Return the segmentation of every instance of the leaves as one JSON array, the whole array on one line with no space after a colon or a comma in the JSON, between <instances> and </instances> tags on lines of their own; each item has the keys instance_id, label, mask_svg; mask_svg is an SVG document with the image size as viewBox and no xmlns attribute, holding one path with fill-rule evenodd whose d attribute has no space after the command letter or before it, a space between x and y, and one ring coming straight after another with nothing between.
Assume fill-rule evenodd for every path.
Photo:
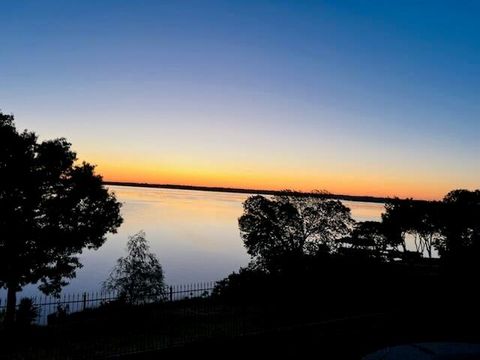
<instances>
[{"instance_id":1,"label":"leaves","mask_svg":"<svg viewBox=\"0 0 480 360\"><path fill-rule=\"evenodd\" d=\"M295 196L286 192L270 199L259 195L249 197L244 204L244 213L239 219L239 225L241 236L248 253L257 260L267 264L275 261L275 259L288 254L295 254L299 255L308 254L313 255L326 248L334 250L338 244L338 240L349 234L354 223L351 217L350 210L339 201L327 199L319 196Z\"/></svg>"},{"instance_id":2,"label":"leaves","mask_svg":"<svg viewBox=\"0 0 480 360\"><path fill-rule=\"evenodd\" d=\"M118 291L120 296L127 301L133 303L155 301L162 300L166 294L166 290L164 280L163 270L159 261L155 254L151 253L144 231L140 232L130 237L127 246L128 256L119 258L116 265L103 285L104 290L109 291Z\"/></svg>"},{"instance_id":3,"label":"leaves","mask_svg":"<svg viewBox=\"0 0 480 360\"><path fill-rule=\"evenodd\" d=\"M76 154L70 149L71 145L67 140L62 138L39 142L35 133L26 131L18 132L14 125L13 116L0 114L0 285L19 288L27 284L41 282L40 289L46 293L58 293L68 280L75 276L75 270L81 266L77 256L85 247L97 249L105 242L107 233L113 233L121 224L120 205L113 194L102 185L102 177L94 173L94 166L87 163L76 164Z\"/></svg>"}]
</instances>

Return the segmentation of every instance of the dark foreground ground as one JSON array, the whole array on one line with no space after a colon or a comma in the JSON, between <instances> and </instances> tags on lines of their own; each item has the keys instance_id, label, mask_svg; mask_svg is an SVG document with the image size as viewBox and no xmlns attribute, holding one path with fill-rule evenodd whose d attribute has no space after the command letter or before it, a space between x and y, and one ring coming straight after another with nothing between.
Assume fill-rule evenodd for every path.
<instances>
[{"instance_id":1,"label":"dark foreground ground","mask_svg":"<svg viewBox=\"0 0 480 360\"><path fill-rule=\"evenodd\" d=\"M157 351L126 354L112 357L119 359L159 359L185 357L215 358L236 357L276 357L302 359L309 359L313 356L317 359L361 359L366 355L380 349L404 344L434 342L463 343L476 344L480 343L480 336L477 319L461 311L447 316L426 315L422 318L413 317L406 314L374 314L281 328L263 333L232 337L222 337Z\"/></svg>"},{"instance_id":2,"label":"dark foreground ground","mask_svg":"<svg viewBox=\"0 0 480 360\"><path fill-rule=\"evenodd\" d=\"M108 301L97 308L72 313L46 326L34 326L12 329L0 329L0 359L127 359L158 359L186 357L214 358L263 356L302 359L310 359L314 353L316 359L362 359L365 355L382 348L405 344L439 342L480 344L480 298L476 288L477 276L449 277L439 275L436 267L424 266L349 264L339 263L320 269L316 277L279 278L268 282L255 280L249 273L247 281L237 292L233 283L225 289L222 296L194 297L176 301L135 305Z\"/></svg>"},{"instance_id":3,"label":"dark foreground ground","mask_svg":"<svg viewBox=\"0 0 480 360\"><path fill-rule=\"evenodd\" d=\"M431 312L401 313L403 312L355 315L310 323L305 322L283 326L279 324L269 328L261 327L255 329L251 326L226 330L224 326L221 332L217 326L208 336L169 339L164 335L138 323L130 329L119 328L117 332L112 328L96 321L83 328L72 330L65 326L55 329L35 329L28 335L4 331L0 339L3 351L16 342L15 350L4 352L0 359L145 359L194 358L257 357L261 356L303 359L311 358L313 353L317 359L362 359L365 355L382 348L405 344L432 342L480 343L479 316L465 309L457 309L443 313ZM190 325L186 323L183 335Z\"/></svg>"},{"instance_id":4,"label":"dark foreground ground","mask_svg":"<svg viewBox=\"0 0 480 360\"><path fill-rule=\"evenodd\" d=\"M213 358L238 357L247 358L253 356L289 358L296 359L309 359L313 356L317 359L362 359L365 355L385 347L422 342L445 342L480 343L480 339L473 323L454 320L440 324L436 322L430 323L420 323L405 317L403 319L374 315L366 317L355 319L334 321L321 324L313 324L297 327L280 329L262 334L250 335L232 338L219 338L165 350L123 355L113 358L124 359L151 359L187 357Z\"/></svg>"}]
</instances>

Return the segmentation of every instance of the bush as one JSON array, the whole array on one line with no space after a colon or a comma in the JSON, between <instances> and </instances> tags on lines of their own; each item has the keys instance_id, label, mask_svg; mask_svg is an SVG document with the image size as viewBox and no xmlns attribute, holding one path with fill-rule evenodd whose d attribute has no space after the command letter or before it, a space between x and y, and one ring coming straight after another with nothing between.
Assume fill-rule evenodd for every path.
<instances>
[{"instance_id":1,"label":"bush","mask_svg":"<svg viewBox=\"0 0 480 360\"><path fill-rule=\"evenodd\" d=\"M20 301L16 316L17 325L18 324L21 326L29 326L33 324L38 316L39 312L38 306L35 305L32 299L28 298L22 298Z\"/></svg>"}]
</instances>

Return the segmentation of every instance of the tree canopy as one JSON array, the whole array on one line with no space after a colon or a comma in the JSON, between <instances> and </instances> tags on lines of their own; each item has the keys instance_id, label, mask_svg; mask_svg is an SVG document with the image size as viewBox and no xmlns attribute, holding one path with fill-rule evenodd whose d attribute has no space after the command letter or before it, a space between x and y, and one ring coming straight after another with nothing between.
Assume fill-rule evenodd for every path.
<instances>
[{"instance_id":1,"label":"tree canopy","mask_svg":"<svg viewBox=\"0 0 480 360\"><path fill-rule=\"evenodd\" d=\"M471 191L465 190L454 190L447 194L443 200L444 207L441 214L439 230L442 236L439 241L438 247L441 254L449 258L464 259L471 259L478 263L478 256L480 256L480 190Z\"/></svg>"},{"instance_id":2,"label":"tree canopy","mask_svg":"<svg viewBox=\"0 0 480 360\"><path fill-rule=\"evenodd\" d=\"M365 248L372 249L379 253L383 252L387 249L389 245L385 234L383 223L375 221L365 221L356 223L352 235L351 240L351 244L353 248Z\"/></svg>"},{"instance_id":3,"label":"tree canopy","mask_svg":"<svg viewBox=\"0 0 480 360\"><path fill-rule=\"evenodd\" d=\"M130 303L154 301L162 300L166 293L163 270L161 265L156 255L150 252L148 243L145 237L145 233L142 231L130 237L127 246L127 256L119 258L116 265L103 285L104 290L109 291L117 291L120 298Z\"/></svg>"},{"instance_id":4,"label":"tree canopy","mask_svg":"<svg viewBox=\"0 0 480 360\"><path fill-rule=\"evenodd\" d=\"M268 267L282 256L289 255L297 256L307 254L315 254L322 251L329 251L337 245L338 240L349 234L353 223L349 209L337 200L332 200L321 197L303 196L304 197L294 196L288 192L270 198L258 195L249 197L244 203L244 213L239 219L239 227L247 252L258 261Z\"/></svg>"},{"instance_id":5,"label":"tree canopy","mask_svg":"<svg viewBox=\"0 0 480 360\"><path fill-rule=\"evenodd\" d=\"M8 288L8 300L10 312L14 311L15 293L27 284L40 283L40 289L46 293L58 293L81 265L78 256L84 248L97 249L105 242L107 233L114 233L121 224L120 204L114 195L103 186L101 176L95 174L94 166L87 163L77 163L76 153L71 150L71 144L64 138L43 141L39 141L36 134L27 130L20 132L16 129L13 116L0 113L0 286Z\"/></svg>"},{"instance_id":6,"label":"tree canopy","mask_svg":"<svg viewBox=\"0 0 480 360\"><path fill-rule=\"evenodd\" d=\"M405 250L405 235L409 234L414 237L417 252L422 255L427 254L430 259L433 255L433 250L437 250L439 255L445 260L452 261L453 259L457 263L474 263L480 254L480 190L473 191L462 189L450 191L441 201L418 201L410 199L403 200L399 199L392 199L386 203L386 211L382 216L385 233L391 243L401 245Z\"/></svg>"}]
</instances>

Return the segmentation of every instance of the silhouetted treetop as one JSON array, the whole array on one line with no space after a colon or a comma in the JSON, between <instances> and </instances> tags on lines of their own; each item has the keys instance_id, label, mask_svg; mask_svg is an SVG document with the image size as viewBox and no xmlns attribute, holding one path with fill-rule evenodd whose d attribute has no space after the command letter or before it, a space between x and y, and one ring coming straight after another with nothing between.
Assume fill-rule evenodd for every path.
<instances>
[{"instance_id":1,"label":"silhouetted treetop","mask_svg":"<svg viewBox=\"0 0 480 360\"><path fill-rule=\"evenodd\" d=\"M130 303L148 302L153 301L163 300L166 295L166 287L164 281L164 276L162 267L156 255L150 251L150 248L143 231L129 237L127 244L127 256L118 259L108 278L103 285L103 289L107 291L117 291L121 299Z\"/></svg>"},{"instance_id":2,"label":"silhouetted treetop","mask_svg":"<svg viewBox=\"0 0 480 360\"><path fill-rule=\"evenodd\" d=\"M471 191L461 189L452 191L446 195L442 201L421 201L393 199L386 204L386 212L381 217L390 238L405 247L405 234L411 234L414 238L418 253L427 253L430 258L434 249L438 250L440 255L445 258L471 259L480 255L480 190Z\"/></svg>"},{"instance_id":3,"label":"silhouetted treetop","mask_svg":"<svg viewBox=\"0 0 480 360\"><path fill-rule=\"evenodd\" d=\"M314 254L320 251L329 251L337 246L338 240L350 234L354 222L351 217L350 210L339 201L315 197L298 197L286 192L281 195L275 196L270 199L259 195L249 197L244 203L244 213L239 219L239 224L241 235L248 253L267 267L281 257L287 255L295 255Z\"/></svg>"},{"instance_id":4,"label":"silhouetted treetop","mask_svg":"<svg viewBox=\"0 0 480 360\"><path fill-rule=\"evenodd\" d=\"M381 252L386 250L389 245L386 238L383 224L381 222L373 221L356 222L353 232L352 231L351 243L353 247L366 248L370 248L376 251Z\"/></svg>"},{"instance_id":5,"label":"silhouetted treetop","mask_svg":"<svg viewBox=\"0 0 480 360\"><path fill-rule=\"evenodd\" d=\"M70 149L71 144L63 138L39 142L35 133L27 131L18 132L15 126L13 116L0 113L0 286L8 287L9 297L9 311L12 312L12 304L15 300L15 293L25 285L40 282L40 289L47 293L58 293L67 280L75 276L75 270L81 266L77 255L86 247L96 249L106 241L106 233L115 231L121 225L120 205L113 194L109 193L103 185L101 176L95 174L93 166L87 163L77 164L76 154Z\"/></svg>"},{"instance_id":6,"label":"silhouetted treetop","mask_svg":"<svg viewBox=\"0 0 480 360\"><path fill-rule=\"evenodd\" d=\"M450 257L473 258L478 262L478 258L480 255L480 190L471 191L467 190L454 190L447 194L443 200L443 208L440 216L440 230L443 237L440 242L439 248L442 254Z\"/></svg>"}]
</instances>

